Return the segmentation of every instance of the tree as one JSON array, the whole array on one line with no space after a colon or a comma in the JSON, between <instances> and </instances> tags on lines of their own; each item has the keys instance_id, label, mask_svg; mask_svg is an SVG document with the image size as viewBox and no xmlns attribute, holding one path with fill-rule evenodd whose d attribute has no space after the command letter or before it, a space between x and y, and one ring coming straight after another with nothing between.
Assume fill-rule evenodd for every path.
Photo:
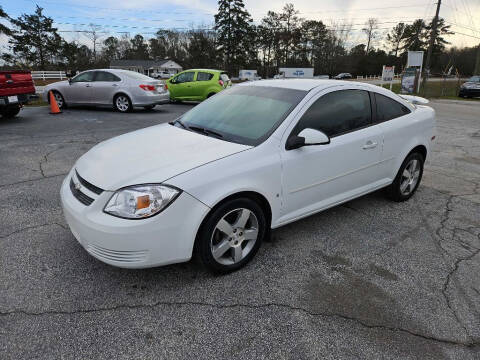
<instances>
[{"instance_id":1,"label":"tree","mask_svg":"<svg viewBox=\"0 0 480 360\"><path fill-rule=\"evenodd\" d=\"M216 60L215 43L215 35L213 32L199 29L200 30L190 30L188 33L189 41L187 47L187 57L186 62L189 67L198 68L208 68L216 65L217 59Z\"/></svg>"},{"instance_id":2,"label":"tree","mask_svg":"<svg viewBox=\"0 0 480 360\"><path fill-rule=\"evenodd\" d=\"M293 4L288 3L284 6L283 11L280 15L280 19L282 26L281 37L281 41L283 46L284 56L283 63L288 66L289 57L291 50L297 45L301 35L300 29L297 25L303 22L303 19L301 19L297 16L299 12L295 9Z\"/></svg>"},{"instance_id":3,"label":"tree","mask_svg":"<svg viewBox=\"0 0 480 360\"><path fill-rule=\"evenodd\" d=\"M390 33L387 34L386 39L387 42L390 46L395 57L397 57L399 49L401 48L401 45L405 37L405 34L406 24L402 22L400 22L392 29Z\"/></svg>"},{"instance_id":4,"label":"tree","mask_svg":"<svg viewBox=\"0 0 480 360\"><path fill-rule=\"evenodd\" d=\"M240 65L246 61L246 53L248 49L248 44L250 39L252 18L244 6L243 0L218 0L219 7L218 12L215 16L215 29L217 32L217 50L220 56L223 58L224 68L232 73L236 70L238 71Z\"/></svg>"},{"instance_id":5,"label":"tree","mask_svg":"<svg viewBox=\"0 0 480 360\"><path fill-rule=\"evenodd\" d=\"M427 45L425 28L426 30L426 25L423 19L416 19L412 25L406 25L404 33L404 44L401 50L407 51L409 50L414 51L418 51L425 50Z\"/></svg>"},{"instance_id":6,"label":"tree","mask_svg":"<svg viewBox=\"0 0 480 360\"><path fill-rule=\"evenodd\" d=\"M26 64L33 64L43 70L44 70L49 62L52 62L57 54L61 44L61 37L57 34L57 29L53 27L53 19L42 14L43 9L37 5L34 14L29 15L24 14L15 19L10 19L16 28L13 32L9 42L16 58L22 58Z\"/></svg>"},{"instance_id":7,"label":"tree","mask_svg":"<svg viewBox=\"0 0 480 360\"><path fill-rule=\"evenodd\" d=\"M130 40L131 46L131 47L127 52L126 57L130 59L134 59L145 60L149 59L149 55L148 46L145 41L143 36L139 34L137 34Z\"/></svg>"},{"instance_id":8,"label":"tree","mask_svg":"<svg viewBox=\"0 0 480 360\"><path fill-rule=\"evenodd\" d=\"M12 32L10 28L5 25L1 23L0 24L0 35L2 34L11 35ZM7 13L3 10L1 6L0 7L0 20L3 19L1 18L9 20L10 19Z\"/></svg>"},{"instance_id":9,"label":"tree","mask_svg":"<svg viewBox=\"0 0 480 360\"><path fill-rule=\"evenodd\" d=\"M110 36L103 41L103 56L107 62L112 62L110 61L118 59L120 58L119 47L119 39L113 36Z\"/></svg>"},{"instance_id":10,"label":"tree","mask_svg":"<svg viewBox=\"0 0 480 360\"><path fill-rule=\"evenodd\" d=\"M378 33L378 20L374 18L369 18L365 24L365 27L361 30L367 35L367 39L366 52L368 54L372 45L373 41L375 41L379 34Z\"/></svg>"}]
</instances>

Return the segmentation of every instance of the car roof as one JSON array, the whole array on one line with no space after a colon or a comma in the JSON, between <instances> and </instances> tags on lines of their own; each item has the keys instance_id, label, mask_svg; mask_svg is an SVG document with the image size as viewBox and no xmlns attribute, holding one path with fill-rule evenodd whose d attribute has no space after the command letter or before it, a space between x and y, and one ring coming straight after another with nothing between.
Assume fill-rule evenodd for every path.
<instances>
[{"instance_id":1,"label":"car roof","mask_svg":"<svg viewBox=\"0 0 480 360\"><path fill-rule=\"evenodd\" d=\"M183 70L182 72L189 71L195 71L212 72L216 72L214 73L221 72L225 72L224 70L210 69L185 69L187 70Z\"/></svg>"},{"instance_id":2,"label":"car roof","mask_svg":"<svg viewBox=\"0 0 480 360\"><path fill-rule=\"evenodd\" d=\"M309 91L314 88L327 88L332 86L336 86L344 84L353 84L357 85L360 84L369 86L371 84L368 84L350 81L341 81L329 79L275 79L271 80L262 80L251 82L246 82L237 85L246 86L261 86L270 87L285 88L299 90Z\"/></svg>"}]
</instances>

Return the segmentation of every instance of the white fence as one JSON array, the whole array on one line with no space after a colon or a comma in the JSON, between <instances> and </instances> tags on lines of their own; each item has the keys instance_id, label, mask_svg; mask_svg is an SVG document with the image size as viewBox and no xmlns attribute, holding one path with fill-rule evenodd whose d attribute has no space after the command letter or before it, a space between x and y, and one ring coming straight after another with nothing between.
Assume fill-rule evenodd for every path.
<instances>
[{"instance_id":1,"label":"white fence","mask_svg":"<svg viewBox=\"0 0 480 360\"><path fill-rule=\"evenodd\" d=\"M50 79L61 79L59 80L67 79L66 73L63 71L33 71L31 72L33 80L37 79L41 79L43 80Z\"/></svg>"},{"instance_id":2,"label":"white fence","mask_svg":"<svg viewBox=\"0 0 480 360\"><path fill-rule=\"evenodd\" d=\"M382 78L381 76L375 75L368 75L362 76L358 75L357 78L357 79L362 80L381 80ZM394 79L400 79L401 75L399 74L395 74L394 77Z\"/></svg>"}]
</instances>

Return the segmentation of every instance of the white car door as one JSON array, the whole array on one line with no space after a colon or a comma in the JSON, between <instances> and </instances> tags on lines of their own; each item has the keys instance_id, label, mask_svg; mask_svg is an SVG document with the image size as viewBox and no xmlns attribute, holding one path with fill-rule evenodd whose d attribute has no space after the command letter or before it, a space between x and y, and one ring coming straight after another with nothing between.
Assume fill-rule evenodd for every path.
<instances>
[{"instance_id":1,"label":"white car door","mask_svg":"<svg viewBox=\"0 0 480 360\"><path fill-rule=\"evenodd\" d=\"M279 224L289 222L381 187L379 165L381 157L383 138L381 127L373 122L370 96L368 91L357 88L340 90L338 87L333 90L311 99L302 110L286 132L280 149L283 169L282 178L283 204ZM289 136L296 135L305 128L312 128L323 132L330 137L330 144L307 146L292 150L285 150L285 144Z\"/></svg>"}]
</instances>

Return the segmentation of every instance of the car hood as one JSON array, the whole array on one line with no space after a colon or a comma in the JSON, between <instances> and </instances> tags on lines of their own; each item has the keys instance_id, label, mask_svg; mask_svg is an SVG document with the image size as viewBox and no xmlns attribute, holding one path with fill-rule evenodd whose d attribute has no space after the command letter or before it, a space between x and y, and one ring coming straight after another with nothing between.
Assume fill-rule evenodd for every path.
<instances>
[{"instance_id":1,"label":"car hood","mask_svg":"<svg viewBox=\"0 0 480 360\"><path fill-rule=\"evenodd\" d=\"M75 167L81 177L96 186L106 190L116 190L124 186L149 183L161 183L179 174L208 163L251 148L251 146L228 142L189 131L167 124L162 124L122 135L103 142L95 146L81 157L77 162Z\"/></svg>"}]
</instances>

